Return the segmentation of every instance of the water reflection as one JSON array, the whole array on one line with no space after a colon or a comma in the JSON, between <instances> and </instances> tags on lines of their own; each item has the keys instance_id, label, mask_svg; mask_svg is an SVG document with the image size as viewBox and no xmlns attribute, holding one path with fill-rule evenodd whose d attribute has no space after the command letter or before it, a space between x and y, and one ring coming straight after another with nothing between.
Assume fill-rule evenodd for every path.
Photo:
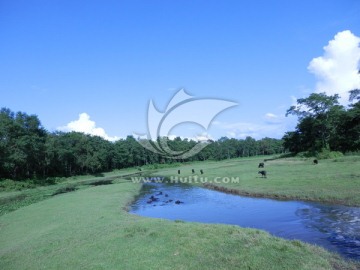
<instances>
[{"instance_id":1,"label":"water reflection","mask_svg":"<svg viewBox=\"0 0 360 270\"><path fill-rule=\"evenodd\" d=\"M238 225L242 227L248 227L262 229L267 231L274 235L289 239L297 239L322 246L330 250L338 252L347 257L360 260L360 208L319 204L296 201L279 201L268 199L263 199L238 196L188 185L151 183L144 185L139 196L133 204L130 212L145 216L151 217L209 223L221 223ZM185 202L177 205L176 201ZM157 200L149 200L152 196Z\"/></svg>"}]
</instances>

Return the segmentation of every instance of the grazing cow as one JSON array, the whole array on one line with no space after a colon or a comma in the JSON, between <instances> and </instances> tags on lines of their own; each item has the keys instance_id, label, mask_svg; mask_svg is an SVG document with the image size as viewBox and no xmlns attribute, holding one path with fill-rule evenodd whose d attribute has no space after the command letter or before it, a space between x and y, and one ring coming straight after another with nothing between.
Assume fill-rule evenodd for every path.
<instances>
[{"instance_id":1,"label":"grazing cow","mask_svg":"<svg viewBox=\"0 0 360 270\"><path fill-rule=\"evenodd\" d=\"M262 161L260 164L259 162L258 168L264 168L264 163Z\"/></svg>"},{"instance_id":2,"label":"grazing cow","mask_svg":"<svg viewBox=\"0 0 360 270\"><path fill-rule=\"evenodd\" d=\"M195 172L195 170L193 168L192 171L193 175Z\"/></svg>"},{"instance_id":3,"label":"grazing cow","mask_svg":"<svg viewBox=\"0 0 360 270\"><path fill-rule=\"evenodd\" d=\"M203 170L201 168L200 173L203 174Z\"/></svg>"},{"instance_id":4,"label":"grazing cow","mask_svg":"<svg viewBox=\"0 0 360 270\"><path fill-rule=\"evenodd\" d=\"M315 165L318 164L318 160L316 159L314 160L313 161L314 166Z\"/></svg>"},{"instance_id":5,"label":"grazing cow","mask_svg":"<svg viewBox=\"0 0 360 270\"><path fill-rule=\"evenodd\" d=\"M180 170L178 170L178 174L180 174Z\"/></svg>"},{"instance_id":6,"label":"grazing cow","mask_svg":"<svg viewBox=\"0 0 360 270\"><path fill-rule=\"evenodd\" d=\"M261 170L263 171L259 171L258 174L262 174L260 175L264 178L267 178L267 174L265 170Z\"/></svg>"},{"instance_id":7,"label":"grazing cow","mask_svg":"<svg viewBox=\"0 0 360 270\"><path fill-rule=\"evenodd\" d=\"M178 200L174 202L176 203L174 204L179 204L184 203L182 201Z\"/></svg>"}]
</instances>

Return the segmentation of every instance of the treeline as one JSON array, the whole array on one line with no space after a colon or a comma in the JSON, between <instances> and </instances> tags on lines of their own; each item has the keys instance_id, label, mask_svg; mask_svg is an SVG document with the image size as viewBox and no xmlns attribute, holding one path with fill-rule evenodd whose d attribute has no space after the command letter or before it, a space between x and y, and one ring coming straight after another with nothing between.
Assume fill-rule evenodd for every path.
<instances>
[{"instance_id":1,"label":"treeline","mask_svg":"<svg viewBox=\"0 0 360 270\"><path fill-rule=\"evenodd\" d=\"M293 106L287 111L287 115L294 115L298 116L298 123L295 131L288 132L283 136L284 146L288 151L295 153L305 152L312 156L321 153L328 153L331 151L338 151L343 153L360 151L360 89L350 90L349 102L351 103L346 107L339 104L339 95L328 96L324 93L312 93L309 97L296 100L298 104Z\"/></svg>"},{"instance_id":2,"label":"treeline","mask_svg":"<svg viewBox=\"0 0 360 270\"><path fill-rule=\"evenodd\" d=\"M0 110L0 178L17 179L44 179L48 177L60 177L84 174L93 174L129 167L161 163L169 163L202 160L220 160L230 158L277 154L284 151L281 140L267 138L256 140L250 137L242 140L222 138L210 144L197 154L185 160L176 160L167 158L143 148L134 137L130 136L115 142L110 142L100 137L76 132L65 133L61 132L50 133L45 130L37 116L19 112L15 113L5 107ZM168 141L169 147L175 151L182 151L190 149L198 142L191 140L178 138Z\"/></svg>"}]
</instances>

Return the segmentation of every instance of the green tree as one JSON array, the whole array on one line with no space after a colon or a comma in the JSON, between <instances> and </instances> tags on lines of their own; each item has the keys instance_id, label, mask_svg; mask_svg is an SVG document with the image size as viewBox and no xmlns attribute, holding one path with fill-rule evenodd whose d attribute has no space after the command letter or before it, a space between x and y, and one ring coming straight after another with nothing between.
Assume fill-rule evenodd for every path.
<instances>
[{"instance_id":1,"label":"green tree","mask_svg":"<svg viewBox=\"0 0 360 270\"><path fill-rule=\"evenodd\" d=\"M0 171L1 173L0 177L7 177L15 179L38 177L45 174L45 140L47 134L36 115L28 115L22 112L13 113L8 108L2 108L0 112L0 147L1 151L0 155L1 165Z\"/></svg>"},{"instance_id":2,"label":"green tree","mask_svg":"<svg viewBox=\"0 0 360 270\"><path fill-rule=\"evenodd\" d=\"M305 149L316 151L323 149L330 149L330 145L329 143L331 136L335 131L336 127L334 126L337 122L336 118L344 108L338 104L339 95L328 96L324 93L314 93L306 98L297 99L297 105L291 106L287 111L285 116L294 115L298 116L299 120L296 130ZM288 141L289 137L286 138Z\"/></svg>"},{"instance_id":3,"label":"green tree","mask_svg":"<svg viewBox=\"0 0 360 270\"><path fill-rule=\"evenodd\" d=\"M345 152L348 151L356 151L360 150L360 89L355 89L350 91L349 102L358 101L354 103L350 103L348 110L344 112L338 122L337 136L333 140L333 144L337 146L337 150Z\"/></svg>"}]
</instances>

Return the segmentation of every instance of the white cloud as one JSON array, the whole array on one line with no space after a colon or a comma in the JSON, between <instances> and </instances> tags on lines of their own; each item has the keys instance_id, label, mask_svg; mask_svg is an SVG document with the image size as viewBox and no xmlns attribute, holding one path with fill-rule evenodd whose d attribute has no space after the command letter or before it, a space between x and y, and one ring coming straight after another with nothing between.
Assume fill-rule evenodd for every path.
<instances>
[{"instance_id":1,"label":"white cloud","mask_svg":"<svg viewBox=\"0 0 360 270\"><path fill-rule=\"evenodd\" d=\"M271 113L267 113L264 117L265 121L261 124L250 123L244 122L230 123L220 122L216 122L215 126L220 129L226 132L228 138L232 138L243 139L249 136L256 139L261 139L265 137L278 138L282 137L286 131L293 129L294 123L293 119L282 117Z\"/></svg>"},{"instance_id":2,"label":"white cloud","mask_svg":"<svg viewBox=\"0 0 360 270\"><path fill-rule=\"evenodd\" d=\"M284 120L283 117L281 117L272 113L266 113L264 117L266 123L269 124L279 124Z\"/></svg>"},{"instance_id":3,"label":"white cloud","mask_svg":"<svg viewBox=\"0 0 360 270\"><path fill-rule=\"evenodd\" d=\"M171 134L167 136L170 140L174 140L175 138L179 137L183 140L186 139L195 141L200 142L204 142L210 140L215 140L211 135L206 132L204 132L197 135L190 137L186 136L182 136L176 135Z\"/></svg>"},{"instance_id":4,"label":"white cloud","mask_svg":"<svg viewBox=\"0 0 360 270\"><path fill-rule=\"evenodd\" d=\"M324 47L324 55L316 58L312 59L308 67L308 70L315 75L318 79L316 86L316 92L325 92L329 95L340 94L340 102L343 104L348 104L348 91L358 88L360 88L360 76L358 72L360 65L360 49L359 45L360 41L360 37L355 36L351 31L347 30L336 34L333 40L329 41L328 45Z\"/></svg>"},{"instance_id":5,"label":"white cloud","mask_svg":"<svg viewBox=\"0 0 360 270\"><path fill-rule=\"evenodd\" d=\"M193 140L201 142L205 142L209 140L214 140L214 138L209 134L205 132L202 133L194 137Z\"/></svg>"},{"instance_id":6,"label":"white cloud","mask_svg":"<svg viewBox=\"0 0 360 270\"><path fill-rule=\"evenodd\" d=\"M265 117L272 119L270 118L276 118L279 117L274 114L272 113L267 113L266 112Z\"/></svg>"},{"instance_id":7,"label":"white cloud","mask_svg":"<svg viewBox=\"0 0 360 270\"><path fill-rule=\"evenodd\" d=\"M77 131L75 132L80 132L91 135L98 136L110 141L115 141L121 139L118 137L112 137L108 136L103 128L97 127L96 128L96 124L94 121L90 120L90 116L86 113L81 113L78 120L73 121L69 122L66 126L58 127L57 130L66 132Z\"/></svg>"}]
</instances>

